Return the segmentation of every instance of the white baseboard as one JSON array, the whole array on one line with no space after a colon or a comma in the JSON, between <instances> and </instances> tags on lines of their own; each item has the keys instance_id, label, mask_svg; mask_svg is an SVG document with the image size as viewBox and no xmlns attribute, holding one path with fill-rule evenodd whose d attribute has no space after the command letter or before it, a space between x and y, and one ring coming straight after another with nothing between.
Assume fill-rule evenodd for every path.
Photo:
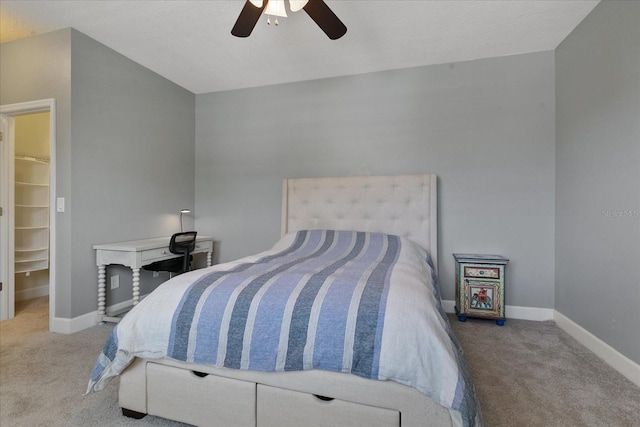
<instances>
[{"instance_id":1,"label":"white baseboard","mask_svg":"<svg viewBox=\"0 0 640 427\"><path fill-rule=\"evenodd\" d=\"M45 296L49 296L49 286L45 285L18 291L15 292L15 301L21 301L28 300Z\"/></svg>"},{"instance_id":2,"label":"white baseboard","mask_svg":"<svg viewBox=\"0 0 640 427\"><path fill-rule=\"evenodd\" d=\"M72 334L97 325L98 310L70 319L54 317L52 327L51 333L52 332L67 334ZM132 306L132 299L108 306L106 309L108 315L112 313L124 310ZM144 299L148 295L142 295L140 300Z\"/></svg>"},{"instance_id":3,"label":"white baseboard","mask_svg":"<svg viewBox=\"0 0 640 427\"><path fill-rule=\"evenodd\" d=\"M541 321L554 320L554 310L549 308L515 306L507 305L505 308L505 314L507 318L526 320ZM446 313L455 313L455 301L451 300L444 300L441 302Z\"/></svg>"},{"instance_id":4,"label":"white baseboard","mask_svg":"<svg viewBox=\"0 0 640 427\"><path fill-rule=\"evenodd\" d=\"M634 362L594 335L570 319L559 312L555 310L554 320L558 326L599 357L635 384L640 386L640 364Z\"/></svg>"},{"instance_id":5,"label":"white baseboard","mask_svg":"<svg viewBox=\"0 0 640 427\"><path fill-rule=\"evenodd\" d=\"M97 310L71 319L54 317L51 332L66 334L72 334L94 326L97 324Z\"/></svg>"}]
</instances>

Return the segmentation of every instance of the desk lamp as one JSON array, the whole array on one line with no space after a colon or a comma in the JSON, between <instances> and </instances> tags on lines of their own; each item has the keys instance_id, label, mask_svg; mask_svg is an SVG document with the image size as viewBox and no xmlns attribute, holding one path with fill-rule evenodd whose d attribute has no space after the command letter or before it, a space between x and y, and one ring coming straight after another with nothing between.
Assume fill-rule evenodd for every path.
<instances>
[{"instance_id":1,"label":"desk lamp","mask_svg":"<svg viewBox=\"0 0 640 427\"><path fill-rule=\"evenodd\" d=\"M184 212L185 213L189 213L192 211L189 209L182 209L180 212L180 232L183 232L183 220L182 220Z\"/></svg>"}]
</instances>

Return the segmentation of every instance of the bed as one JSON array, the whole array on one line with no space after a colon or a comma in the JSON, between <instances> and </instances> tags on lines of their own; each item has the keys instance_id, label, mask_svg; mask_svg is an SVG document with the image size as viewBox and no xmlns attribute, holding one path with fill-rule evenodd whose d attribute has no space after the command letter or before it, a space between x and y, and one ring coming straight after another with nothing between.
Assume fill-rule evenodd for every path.
<instances>
[{"instance_id":1,"label":"bed","mask_svg":"<svg viewBox=\"0 0 640 427\"><path fill-rule=\"evenodd\" d=\"M272 249L240 260L186 273L165 282L133 309L114 329L96 363L87 392L100 391L111 378L120 375L119 403L125 415L137 418L150 414L199 426L358 426L377 427L482 426L482 418L470 376L441 305L437 277L437 180L434 174L357 177L286 179L283 184L281 238Z\"/></svg>"}]
</instances>

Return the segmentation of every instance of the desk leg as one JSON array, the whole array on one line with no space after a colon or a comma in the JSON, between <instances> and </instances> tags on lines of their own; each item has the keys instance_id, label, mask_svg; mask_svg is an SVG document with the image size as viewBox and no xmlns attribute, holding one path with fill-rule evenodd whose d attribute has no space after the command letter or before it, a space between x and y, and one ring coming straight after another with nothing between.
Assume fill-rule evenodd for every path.
<instances>
[{"instance_id":1,"label":"desk leg","mask_svg":"<svg viewBox=\"0 0 640 427\"><path fill-rule=\"evenodd\" d=\"M105 265L99 265L98 268L98 318L101 322L106 314L105 307L106 300L105 296L106 296L105 288L106 282L105 278L106 276L106 270Z\"/></svg>"},{"instance_id":2,"label":"desk leg","mask_svg":"<svg viewBox=\"0 0 640 427\"><path fill-rule=\"evenodd\" d=\"M212 252L207 252L206 255L206 263L207 267L210 267L212 264Z\"/></svg>"},{"instance_id":3,"label":"desk leg","mask_svg":"<svg viewBox=\"0 0 640 427\"><path fill-rule=\"evenodd\" d=\"M132 268L133 290L133 305L137 305L139 301L140 297L140 269L138 268Z\"/></svg>"}]
</instances>

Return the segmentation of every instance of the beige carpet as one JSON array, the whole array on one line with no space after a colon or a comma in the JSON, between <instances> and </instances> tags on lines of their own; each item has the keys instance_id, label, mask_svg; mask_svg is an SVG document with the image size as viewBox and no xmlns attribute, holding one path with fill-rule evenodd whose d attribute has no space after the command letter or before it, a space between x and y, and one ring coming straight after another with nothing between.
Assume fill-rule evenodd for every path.
<instances>
[{"instance_id":1,"label":"beige carpet","mask_svg":"<svg viewBox=\"0 0 640 427\"><path fill-rule=\"evenodd\" d=\"M465 357L473 377L487 427L497 426L592 427L640 427L640 388L612 368L552 322L539 322L508 319L503 327L496 326L495 322L475 319L470 319L465 323L458 322L454 315L449 320L465 352Z\"/></svg>"},{"instance_id":2,"label":"beige carpet","mask_svg":"<svg viewBox=\"0 0 640 427\"><path fill-rule=\"evenodd\" d=\"M640 427L640 389L615 371L552 323L508 320L503 328L492 322L471 319L462 324L451 316L450 321L461 343L475 382L487 427L514 426L568 427L572 426ZM150 416L140 420L132 420L121 416L117 403L117 380L111 382L103 392L83 396L93 364L112 325L97 326L72 335L53 334L48 332L47 298L31 301L21 306L15 319L0 323L0 426L48 426L178 426L182 424Z\"/></svg>"}]
</instances>

